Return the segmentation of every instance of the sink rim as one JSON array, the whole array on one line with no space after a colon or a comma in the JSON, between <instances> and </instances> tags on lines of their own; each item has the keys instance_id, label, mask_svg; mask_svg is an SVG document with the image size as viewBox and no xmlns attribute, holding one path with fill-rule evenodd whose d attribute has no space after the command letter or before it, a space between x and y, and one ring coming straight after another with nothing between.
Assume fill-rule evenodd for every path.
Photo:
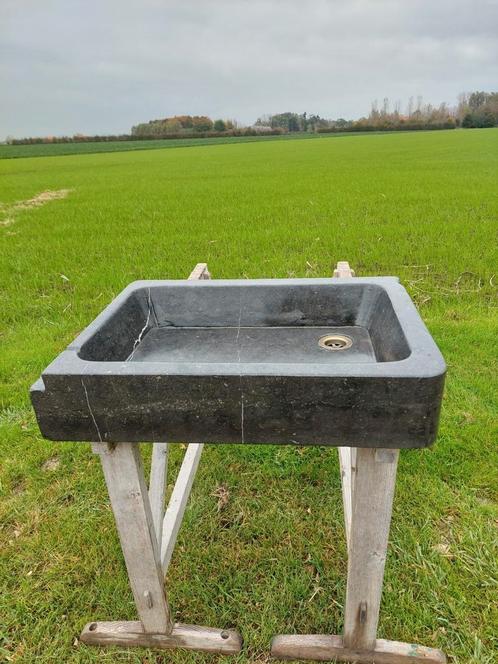
<instances>
[{"instance_id":1,"label":"sink rim","mask_svg":"<svg viewBox=\"0 0 498 664\"><path fill-rule=\"evenodd\" d=\"M374 277L274 279L224 279L192 281L188 280L137 280L125 287L119 294L42 373L42 377L69 375L99 376L108 375L128 377L139 376L247 376L317 377L372 378L429 378L445 375L446 365L439 349L426 327L411 299L397 277ZM229 286L255 287L259 286L276 287L289 285L318 286L332 284L339 288L363 285L376 285L382 288L388 296L411 352L405 359L361 364L344 361L337 361L330 365L265 362L253 363L222 362L218 363L109 361L82 359L78 354L83 346L97 331L125 302L134 292L143 289L172 286L189 289L196 288L221 288Z\"/></svg>"}]
</instances>

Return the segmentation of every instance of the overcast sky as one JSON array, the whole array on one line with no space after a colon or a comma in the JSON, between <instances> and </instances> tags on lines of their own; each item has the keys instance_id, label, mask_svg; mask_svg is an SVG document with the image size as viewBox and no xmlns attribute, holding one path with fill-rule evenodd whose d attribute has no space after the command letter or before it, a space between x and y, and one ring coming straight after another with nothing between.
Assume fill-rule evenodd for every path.
<instances>
[{"instance_id":1,"label":"overcast sky","mask_svg":"<svg viewBox=\"0 0 498 664\"><path fill-rule=\"evenodd\" d=\"M260 114L288 111L315 113L331 118L355 118L368 113L372 99L402 100L404 108L410 96L423 95L425 101L455 103L458 92L475 89L498 90L498 0L194 0L0 0L0 141L6 136L128 132L134 123L177 114L202 114L253 123Z\"/></svg>"}]
</instances>

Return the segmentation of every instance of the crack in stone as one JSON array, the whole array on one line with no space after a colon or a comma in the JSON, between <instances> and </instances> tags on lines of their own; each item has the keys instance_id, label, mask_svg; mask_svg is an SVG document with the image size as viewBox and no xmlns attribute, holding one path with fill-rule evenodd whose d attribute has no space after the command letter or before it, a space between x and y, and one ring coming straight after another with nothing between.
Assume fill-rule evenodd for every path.
<instances>
[{"instance_id":1,"label":"crack in stone","mask_svg":"<svg viewBox=\"0 0 498 664\"><path fill-rule=\"evenodd\" d=\"M84 391L87 405L90 415L96 430L99 438L99 440L102 444L103 441L100 430L95 417L93 411L91 407L87 389L84 383L83 379L81 379L81 383Z\"/></svg>"},{"instance_id":2,"label":"crack in stone","mask_svg":"<svg viewBox=\"0 0 498 664\"><path fill-rule=\"evenodd\" d=\"M132 360L138 346L142 340L144 334L148 328L150 321L152 310L152 306L150 288L148 288L148 313L147 318L145 324L139 334L137 338L135 339L132 351L127 361L131 361Z\"/></svg>"},{"instance_id":3,"label":"crack in stone","mask_svg":"<svg viewBox=\"0 0 498 664\"><path fill-rule=\"evenodd\" d=\"M239 290L239 312L238 325L236 339L236 347L238 359L239 373L239 386L241 405L240 419L241 433L241 442L244 443L245 442L244 429L244 397L242 375L240 364L241 364L241 356L239 340L241 327L242 307L242 292L243 291Z\"/></svg>"}]
</instances>

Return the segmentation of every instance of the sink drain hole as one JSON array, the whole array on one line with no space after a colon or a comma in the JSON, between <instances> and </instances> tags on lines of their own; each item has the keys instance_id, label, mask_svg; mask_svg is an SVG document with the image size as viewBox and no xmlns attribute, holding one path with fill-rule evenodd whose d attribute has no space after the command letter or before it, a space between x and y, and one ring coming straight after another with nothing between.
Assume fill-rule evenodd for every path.
<instances>
[{"instance_id":1,"label":"sink drain hole","mask_svg":"<svg viewBox=\"0 0 498 664\"><path fill-rule=\"evenodd\" d=\"M319 347L329 350L337 351L341 350L345 350L351 347L353 342L349 336L343 335L325 335L320 338L318 342Z\"/></svg>"}]
</instances>

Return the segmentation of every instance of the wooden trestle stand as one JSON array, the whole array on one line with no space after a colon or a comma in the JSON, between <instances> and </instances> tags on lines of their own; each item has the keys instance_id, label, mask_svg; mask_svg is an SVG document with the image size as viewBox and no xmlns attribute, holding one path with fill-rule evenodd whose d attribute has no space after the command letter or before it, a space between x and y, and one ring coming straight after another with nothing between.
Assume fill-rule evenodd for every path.
<instances>
[{"instance_id":1,"label":"wooden trestle stand","mask_svg":"<svg viewBox=\"0 0 498 664\"><path fill-rule=\"evenodd\" d=\"M237 654L242 649L242 639L238 631L177 623L172 622L163 580L169 564L204 444L188 445L168 506L164 513L168 443L154 443L149 488L147 489L138 445L134 443L96 443L91 447L100 457L135 602L140 621L91 622L85 626L80 637L83 643L94 645L142 646L152 648L181 648L226 654ZM339 452L346 533L348 549L348 566L344 635L278 635L272 640L271 653L274 658L385 664L442 664L447 661L441 650L376 638L383 579L399 450L340 447ZM197 264L189 279L210 279L207 264ZM334 277L355 277L347 262L338 262Z\"/></svg>"}]
</instances>

